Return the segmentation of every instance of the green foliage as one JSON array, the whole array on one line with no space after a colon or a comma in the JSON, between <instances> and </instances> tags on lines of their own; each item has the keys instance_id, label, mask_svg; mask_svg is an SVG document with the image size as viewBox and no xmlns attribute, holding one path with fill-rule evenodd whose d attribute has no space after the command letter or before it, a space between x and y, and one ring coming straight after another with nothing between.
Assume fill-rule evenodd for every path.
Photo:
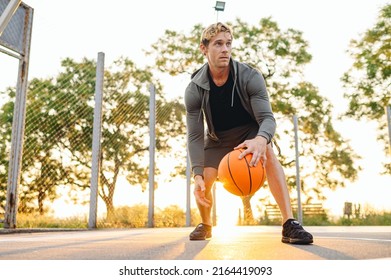
<instances>
[{"instance_id":1,"label":"green foliage","mask_svg":"<svg viewBox=\"0 0 391 280\"><path fill-rule=\"evenodd\" d=\"M138 204L131 207L126 206L117 208L114 215L108 219L103 220L102 225L103 227L116 228L138 228L147 226L148 216L148 207L142 204Z\"/></svg>"},{"instance_id":2,"label":"green foliage","mask_svg":"<svg viewBox=\"0 0 391 280\"><path fill-rule=\"evenodd\" d=\"M155 218L155 226L158 227L182 227L186 225L186 214L183 209L176 205L171 205L161 210L159 208L159 210Z\"/></svg>"},{"instance_id":3,"label":"green foliage","mask_svg":"<svg viewBox=\"0 0 391 280\"><path fill-rule=\"evenodd\" d=\"M336 223L336 225L345 226L390 226L391 224L391 212L378 212L372 211L360 217L349 218L345 217L341 217Z\"/></svg>"},{"instance_id":4,"label":"green foliage","mask_svg":"<svg viewBox=\"0 0 391 280\"><path fill-rule=\"evenodd\" d=\"M390 38L391 30L391 4L386 4L379 12L377 22L358 39L351 40L348 52L353 59L353 63L350 69L345 73L341 79L345 90L344 96L349 102L349 108L342 117L351 117L357 120L367 119L376 121L378 124L378 140L383 144L385 152L388 153L388 146L387 123L385 111L385 107L390 105L391 91L391 42ZM384 163L385 173L391 174L391 163Z\"/></svg>"},{"instance_id":5,"label":"green foliage","mask_svg":"<svg viewBox=\"0 0 391 280\"><path fill-rule=\"evenodd\" d=\"M51 216L47 214L46 215L32 214L26 214L20 213L22 214L18 214L17 224L17 228L26 228L30 229L47 228L55 228L78 229L82 229L87 228L88 222L87 217L83 217L77 216L66 218L58 218Z\"/></svg>"},{"instance_id":6,"label":"green foliage","mask_svg":"<svg viewBox=\"0 0 391 280\"><path fill-rule=\"evenodd\" d=\"M33 213L37 211L42 215L48 211L45 204L56 199L60 188L68 188L71 199L80 203L80 191L90 187L92 134L93 130L96 61L84 58L80 63L66 57L62 62L62 68L56 77L45 79L34 79L29 82L26 104L26 113L25 138L19 194L19 213ZM100 169L100 182L99 195L105 203L109 217L114 213L113 199L118 178L123 175L130 184L145 188L148 181L148 167L143 159L148 158L149 142L149 88L152 83L156 89L156 149L158 154L165 155L171 151L170 139L186 135L183 121L184 107L178 100L168 101L163 94L163 88L148 69L139 69L133 62L126 58L120 58L110 67L106 67L104 75L102 126ZM6 171L0 175L0 205L4 206L7 180L8 160L14 102L10 101L0 108L0 117L2 121L0 128L0 169ZM9 88L3 94L8 95L11 101L16 89Z\"/></svg>"},{"instance_id":7,"label":"green foliage","mask_svg":"<svg viewBox=\"0 0 391 280\"><path fill-rule=\"evenodd\" d=\"M204 58L199 49L199 44L203 26L198 24L193 27L189 36L172 30L166 30L164 35L158 39L156 43L151 46L151 50L144 52L148 55L154 55L164 50L164 54L155 56L155 66L160 71L174 76L182 73L186 73L190 74L194 72L198 66L203 63ZM181 41L181 45L177 43Z\"/></svg>"},{"instance_id":8,"label":"green foliage","mask_svg":"<svg viewBox=\"0 0 391 280\"><path fill-rule=\"evenodd\" d=\"M296 73L301 73L304 65L310 62L312 57L307 51L308 44L302 36L302 32L293 29L281 30L276 22L269 18L264 18L260 20L258 25L252 26L237 18L235 23L230 23L234 28L234 43L233 58L243 61L261 70L265 78L268 82L273 80L286 79L292 77Z\"/></svg>"},{"instance_id":9,"label":"green foliage","mask_svg":"<svg viewBox=\"0 0 391 280\"><path fill-rule=\"evenodd\" d=\"M143 204L138 204L131 207L127 206L118 207L115 211L115 214L109 219L105 219L99 223L98 227L111 228L140 228L147 227L148 223L148 206ZM186 225L186 214L183 209L176 205L171 205L163 209L157 208L154 214L154 227L182 227ZM198 224L200 220L196 209L192 209L191 222L192 225Z\"/></svg>"}]
</instances>

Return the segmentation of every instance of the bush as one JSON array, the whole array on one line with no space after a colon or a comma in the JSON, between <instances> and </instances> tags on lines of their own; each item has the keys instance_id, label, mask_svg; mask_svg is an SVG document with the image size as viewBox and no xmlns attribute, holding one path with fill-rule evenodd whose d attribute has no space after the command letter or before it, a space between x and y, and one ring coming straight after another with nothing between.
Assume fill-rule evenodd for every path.
<instances>
[{"instance_id":1,"label":"bush","mask_svg":"<svg viewBox=\"0 0 391 280\"><path fill-rule=\"evenodd\" d=\"M391 225L391 212L387 212L383 211L379 213L372 210L370 210L365 213L359 217L355 217L351 218L343 217L338 220L337 219L336 225L349 226L382 226Z\"/></svg>"},{"instance_id":2,"label":"bush","mask_svg":"<svg viewBox=\"0 0 391 280\"><path fill-rule=\"evenodd\" d=\"M162 210L157 211L155 218L155 226L158 227L181 227L186 225L186 214L179 206L175 205L172 205L167 207Z\"/></svg>"},{"instance_id":3,"label":"bush","mask_svg":"<svg viewBox=\"0 0 391 280\"><path fill-rule=\"evenodd\" d=\"M373 210L366 210L365 213L353 218L342 217L334 221L330 221L322 216L304 216L303 223L306 226L374 226L391 225L391 212L377 212ZM83 229L88 227L88 220L86 216L82 217L56 218L50 215L28 214L18 214L17 219L17 228L56 228ZM142 228L147 226L148 222L148 205L139 204L139 205L118 207L115 212L114 218L110 221L104 220L99 220L98 228ZM182 227L186 226L186 212L177 205L172 205L162 209L157 209L155 216L155 227ZM266 220L261 217L257 224L262 225L281 225L281 219ZM200 222L200 217L197 209L192 209L191 226L194 226ZM0 224L0 228L3 228L3 224Z\"/></svg>"},{"instance_id":4,"label":"bush","mask_svg":"<svg viewBox=\"0 0 391 280\"><path fill-rule=\"evenodd\" d=\"M87 217L79 217L57 218L47 215L31 214L17 214L17 228L76 228L87 228L88 223L87 221Z\"/></svg>"},{"instance_id":5,"label":"bush","mask_svg":"<svg viewBox=\"0 0 391 280\"><path fill-rule=\"evenodd\" d=\"M131 207L127 206L124 206L116 208L114 217L109 221L105 220L98 225L105 228L138 228L147 227L148 223L148 206L143 204L138 204ZM186 213L183 209L176 205L172 205L162 209L157 209L154 214L154 227L184 227L186 224ZM194 208L191 212L191 217L192 225L200 219L198 213Z\"/></svg>"},{"instance_id":6,"label":"bush","mask_svg":"<svg viewBox=\"0 0 391 280\"><path fill-rule=\"evenodd\" d=\"M138 228L147 226L148 216L148 207L143 204L138 204L131 207L128 206L124 206L116 208L115 213L113 218L109 220L103 219L103 223L99 222L99 226L106 228Z\"/></svg>"}]
</instances>

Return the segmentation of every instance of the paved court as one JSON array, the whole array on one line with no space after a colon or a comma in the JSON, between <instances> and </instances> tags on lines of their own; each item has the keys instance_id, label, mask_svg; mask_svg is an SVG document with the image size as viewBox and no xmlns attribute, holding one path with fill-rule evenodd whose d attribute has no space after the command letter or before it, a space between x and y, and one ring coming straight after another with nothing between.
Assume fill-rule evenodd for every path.
<instances>
[{"instance_id":1,"label":"paved court","mask_svg":"<svg viewBox=\"0 0 391 280\"><path fill-rule=\"evenodd\" d=\"M314 243L310 245L289 245L281 242L281 226L250 226L248 227L214 228L212 239L204 241L189 241L188 235L193 228L154 228L107 230L77 230L67 231L57 230L53 231L41 230L0 230L0 260L356 260L391 259L391 226L359 227L306 227L314 236Z\"/></svg>"}]
</instances>

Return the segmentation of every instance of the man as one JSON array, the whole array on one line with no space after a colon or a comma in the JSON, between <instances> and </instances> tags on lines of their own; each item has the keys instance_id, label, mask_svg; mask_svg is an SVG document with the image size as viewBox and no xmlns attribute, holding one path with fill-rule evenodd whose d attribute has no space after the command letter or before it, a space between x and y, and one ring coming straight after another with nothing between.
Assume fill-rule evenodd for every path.
<instances>
[{"instance_id":1,"label":"man","mask_svg":"<svg viewBox=\"0 0 391 280\"><path fill-rule=\"evenodd\" d=\"M217 171L220 160L231 150L241 148L246 150L238 157L242 158L247 154L252 153L251 165L263 164L266 169L267 178L270 189L281 211L283 221L282 242L296 244L309 244L313 242L313 238L293 217L288 189L286 183L284 171L274 153L271 143L276 128L276 124L263 77L260 72L246 64L237 61L231 58L233 35L231 27L220 22L211 25L204 30L201 37L200 49L208 62L193 74L191 81L185 90L185 100L187 127L188 147L194 180L194 194L202 221L190 235L190 240L203 240L212 237L212 230L211 211L213 203L211 189L217 177Z\"/></svg>"}]
</instances>

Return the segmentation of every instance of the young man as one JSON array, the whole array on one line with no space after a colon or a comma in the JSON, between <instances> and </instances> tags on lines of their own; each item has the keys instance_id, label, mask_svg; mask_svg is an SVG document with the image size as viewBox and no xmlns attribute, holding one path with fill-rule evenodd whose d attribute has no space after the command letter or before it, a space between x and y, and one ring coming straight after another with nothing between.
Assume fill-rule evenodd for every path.
<instances>
[{"instance_id":1,"label":"young man","mask_svg":"<svg viewBox=\"0 0 391 280\"><path fill-rule=\"evenodd\" d=\"M201 37L200 49L208 62L193 74L191 81L185 90L185 100L187 127L188 147L194 180L194 194L202 221L190 235L190 240L203 240L212 237L212 230L211 211L213 203L211 189L217 177L217 171L220 160L232 149L245 148L244 152L240 155L241 159L247 154L252 153L251 165L263 164L266 169L268 183L271 191L281 211L283 220L282 243L309 244L313 242L313 238L293 217L288 189L286 183L284 171L274 153L271 143L276 128L276 124L262 74L248 65L234 60L231 56L233 33L232 28L222 22L211 25L204 30ZM203 129L205 122L207 130Z\"/></svg>"}]
</instances>

